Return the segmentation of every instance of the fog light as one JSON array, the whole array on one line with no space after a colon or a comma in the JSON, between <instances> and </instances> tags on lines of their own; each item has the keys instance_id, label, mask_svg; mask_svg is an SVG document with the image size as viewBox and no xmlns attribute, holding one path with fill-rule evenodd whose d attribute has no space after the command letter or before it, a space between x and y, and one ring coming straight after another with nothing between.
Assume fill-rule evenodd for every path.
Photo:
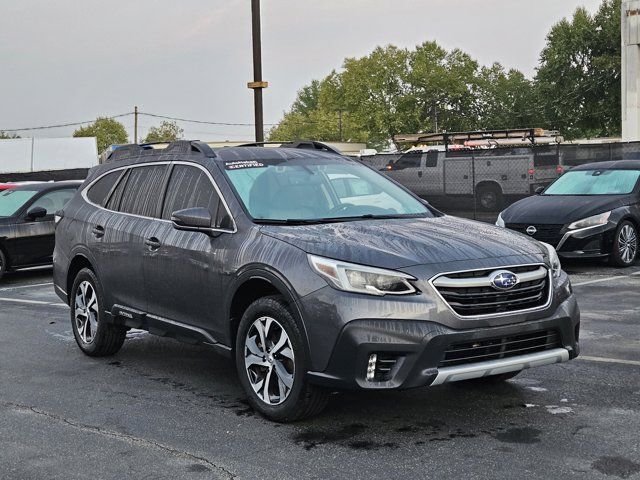
<instances>
[{"instance_id":1,"label":"fog light","mask_svg":"<svg viewBox=\"0 0 640 480\"><path fill-rule=\"evenodd\" d=\"M369 381L373 381L375 376L375 372L377 359L377 355L375 354L371 354L369 358L367 370L366 380Z\"/></svg>"}]
</instances>

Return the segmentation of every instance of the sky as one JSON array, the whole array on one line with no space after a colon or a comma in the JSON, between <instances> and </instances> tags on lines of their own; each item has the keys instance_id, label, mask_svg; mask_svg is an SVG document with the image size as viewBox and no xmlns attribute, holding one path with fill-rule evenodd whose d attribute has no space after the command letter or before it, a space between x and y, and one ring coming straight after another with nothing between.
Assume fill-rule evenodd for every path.
<instances>
[{"instance_id":1,"label":"sky","mask_svg":"<svg viewBox=\"0 0 640 480\"><path fill-rule=\"evenodd\" d=\"M136 104L141 112L211 122L252 124L253 120L253 95L246 85L252 78L251 23L250 0L55 0L0 0L0 130L85 121L130 112ZM571 15L579 5L595 12L601 0L368 0L262 0L263 77L270 85L264 92L265 123L278 123L301 87L341 67L344 58L364 56L379 45L391 44L409 48L432 39L448 49L461 48L484 65L499 62L533 77L547 31L562 18ZM206 140L252 140L253 126L211 125L179 122L186 138ZM77 126L18 133L22 136L69 137ZM149 127L162 120L141 115L139 137L144 136ZM120 118L133 139L133 116Z\"/></svg>"}]
</instances>

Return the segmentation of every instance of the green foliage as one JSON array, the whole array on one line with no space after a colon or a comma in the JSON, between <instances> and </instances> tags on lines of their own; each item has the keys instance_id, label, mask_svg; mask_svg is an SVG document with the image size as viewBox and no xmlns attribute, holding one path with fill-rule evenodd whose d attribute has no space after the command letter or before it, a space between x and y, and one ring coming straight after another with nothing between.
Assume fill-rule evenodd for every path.
<instances>
[{"instance_id":1,"label":"green foliage","mask_svg":"<svg viewBox=\"0 0 640 480\"><path fill-rule=\"evenodd\" d=\"M127 133L123 125L115 119L98 117L95 122L87 126L80 128L73 132L73 137L96 137L98 150L100 154L111 145L118 144L125 144L129 142Z\"/></svg>"},{"instance_id":2,"label":"green foliage","mask_svg":"<svg viewBox=\"0 0 640 480\"><path fill-rule=\"evenodd\" d=\"M345 59L342 70L333 71L322 80L315 80L298 92L297 98L280 123L269 132L270 140L314 139L328 141L348 140L367 143L376 149L388 145L394 134L405 133L534 127L558 129L569 138L620 134L620 0L604 0L598 12L592 16L584 9L578 9L571 20L563 20L552 28L541 56L536 78L529 80L518 70L506 70L498 63L483 67L467 54L457 49L447 51L434 42L426 42L411 49L403 49L390 45L377 48L366 57Z\"/></svg>"},{"instance_id":3,"label":"green foliage","mask_svg":"<svg viewBox=\"0 0 640 480\"><path fill-rule=\"evenodd\" d=\"M183 129L179 127L177 123L172 121L163 121L158 127L152 126L142 143L163 142L171 142L182 138L183 134Z\"/></svg>"},{"instance_id":4,"label":"green foliage","mask_svg":"<svg viewBox=\"0 0 640 480\"><path fill-rule=\"evenodd\" d=\"M296 100L279 125L270 131L270 139L276 141L309 138L328 141L348 140L367 143L378 148L387 146L394 134L424 131L455 131L482 128L503 128L512 126L512 120L516 120L518 126L535 124L535 113L527 109L534 99L531 82L518 71L506 71L498 64L483 68L467 54L459 50L448 52L434 42L426 42L411 50L398 48L394 46L379 47L366 57L345 59L341 72L333 71L321 81L314 81L299 92Z\"/></svg>"},{"instance_id":5,"label":"green foliage","mask_svg":"<svg viewBox=\"0 0 640 480\"><path fill-rule=\"evenodd\" d=\"M5 132L0 130L0 139L14 139L21 138L20 136L14 133L9 132Z\"/></svg>"},{"instance_id":6,"label":"green foliage","mask_svg":"<svg viewBox=\"0 0 640 480\"><path fill-rule=\"evenodd\" d=\"M559 129L569 138L619 135L621 120L620 104L621 100L621 27L620 18L621 0L604 0L597 12L592 16L583 8L578 8L571 19L564 19L553 27L547 37L546 45L542 52L536 79L540 102L548 125Z\"/></svg>"}]
</instances>

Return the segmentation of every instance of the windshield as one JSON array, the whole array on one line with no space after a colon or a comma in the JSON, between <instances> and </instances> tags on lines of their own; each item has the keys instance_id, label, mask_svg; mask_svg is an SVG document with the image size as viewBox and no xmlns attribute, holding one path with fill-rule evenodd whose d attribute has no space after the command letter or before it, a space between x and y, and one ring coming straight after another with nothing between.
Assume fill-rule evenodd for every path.
<instances>
[{"instance_id":1,"label":"windshield","mask_svg":"<svg viewBox=\"0 0 640 480\"><path fill-rule=\"evenodd\" d=\"M253 220L296 223L330 221L363 218L392 218L418 216L434 216L424 204L383 176L354 161L303 158L290 160L256 161L226 161L223 169Z\"/></svg>"},{"instance_id":2,"label":"windshield","mask_svg":"<svg viewBox=\"0 0 640 480\"><path fill-rule=\"evenodd\" d=\"M604 195L627 194L632 192L640 176L640 170L581 170L579 171L570 171L566 173L557 180L544 191L544 195Z\"/></svg>"},{"instance_id":3,"label":"windshield","mask_svg":"<svg viewBox=\"0 0 640 480\"><path fill-rule=\"evenodd\" d=\"M36 195L37 191L27 190L6 190L4 191L0 191L0 217L8 217L16 214L21 207L35 195Z\"/></svg>"}]
</instances>

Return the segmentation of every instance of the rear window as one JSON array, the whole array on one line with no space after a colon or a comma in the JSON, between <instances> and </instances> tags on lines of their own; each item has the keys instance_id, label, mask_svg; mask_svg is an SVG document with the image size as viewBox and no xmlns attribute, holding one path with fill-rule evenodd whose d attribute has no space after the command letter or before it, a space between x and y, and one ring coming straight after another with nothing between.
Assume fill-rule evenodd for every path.
<instances>
[{"instance_id":1,"label":"rear window","mask_svg":"<svg viewBox=\"0 0 640 480\"><path fill-rule=\"evenodd\" d=\"M93 203L104 207L107 201L108 197L117 181L123 173L122 169L117 171L111 172L105 175L96 182L93 185L87 192L87 198Z\"/></svg>"},{"instance_id":2,"label":"rear window","mask_svg":"<svg viewBox=\"0 0 640 480\"><path fill-rule=\"evenodd\" d=\"M119 211L132 214L148 217L155 217L157 214L157 210L164 181L167 165L154 165L131 168L122 197L120 204Z\"/></svg>"}]
</instances>

